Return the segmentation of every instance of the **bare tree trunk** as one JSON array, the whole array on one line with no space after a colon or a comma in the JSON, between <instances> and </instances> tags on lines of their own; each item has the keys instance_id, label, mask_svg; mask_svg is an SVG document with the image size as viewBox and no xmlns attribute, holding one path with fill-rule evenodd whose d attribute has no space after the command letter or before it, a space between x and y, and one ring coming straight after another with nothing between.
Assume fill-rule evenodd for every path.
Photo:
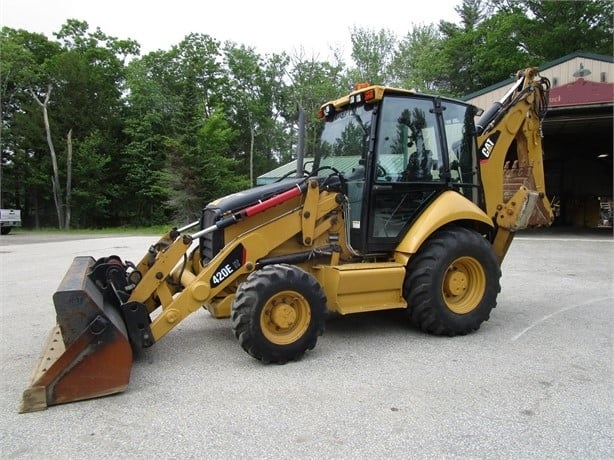
<instances>
[{"instance_id":1,"label":"bare tree trunk","mask_svg":"<svg viewBox=\"0 0 614 460\"><path fill-rule=\"evenodd\" d=\"M72 176L72 129L70 129L67 135L67 167L66 192L65 201L66 205L65 222L64 228L68 230L70 228L71 218L71 198Z\"/></svg>"},{"instance_id":2,"label":"bare tree trunk","mask_svg":"<svg viewBox=\"0 0 614 460\"><path fill-rule=\"evenodd\" d=\"M61 201L61 197L59 191L58 183L53 175L51 178L53 195L54 199L58 221L58 228L63 229L63 215L61 207L62 206Z\"/></svg>"},{"instance_id":3,"label":"bare tree trunk","mask_svg":"<svg viewBox=\"0 0 614 460\"><path fill-rule=\"evenodd\" d=\"M64 222L64 216L58 168L56 155L51 135L50 126L47 109L52 89L52 85L50 83L47 88L47 92L42 103L30 87L29 92L37 103L41 108L43 113L43 118L46 134L47 142L49 147L52 163L53 172L52 181L54 199L58 220L59 229L63 228Z\"/></svg>"}]
</instances>

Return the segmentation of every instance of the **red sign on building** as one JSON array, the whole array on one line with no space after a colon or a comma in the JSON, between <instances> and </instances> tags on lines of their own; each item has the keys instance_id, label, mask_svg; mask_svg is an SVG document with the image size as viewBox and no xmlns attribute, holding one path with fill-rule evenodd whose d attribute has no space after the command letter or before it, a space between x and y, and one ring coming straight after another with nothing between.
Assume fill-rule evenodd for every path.
<instances>
[{"instance_id":1,"label":"red sign on building","mask_svg":"<svg viewBox=\"0 0 614 460\"><path fill-rule=\"evenodd\" d=\"M614 83L604 83L588 81L582 78L578 78L575 82L562 86L551 88L549 96L549 107L574 106L592 104L610 104L614 103Z\"/></svg>"}]
</instances>

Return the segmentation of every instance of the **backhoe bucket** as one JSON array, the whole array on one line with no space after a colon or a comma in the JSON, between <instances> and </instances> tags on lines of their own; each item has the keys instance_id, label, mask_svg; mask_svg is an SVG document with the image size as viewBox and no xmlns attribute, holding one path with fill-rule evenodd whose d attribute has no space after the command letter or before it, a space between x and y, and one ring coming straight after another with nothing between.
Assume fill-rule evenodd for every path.
<instances>
[{"instance_id":1,"label":"backhoe bucket","mask_svg":"<svg viewBox=\"0 0 614 460\"><path fill-rule=\"evenodd\" d=\"M543 191L539 190L535 182L534 172L532 166L519 166L517 161L510 166L507 162L504 166L504 202L509 202L517 191L524 186L529 192L529 204L526 216L521 216L520 220L510 227L514 231L535 227L550 226L554 219L554 214L549 202Z\"/></svg>"},{"instance_id":2,"label":"backhoe bucket","mask_svg":"<svg viewBox=\"0 0 614 460\"><path fill-rule=\"evenodd\" d=\"M90 269L95 262L92 257L76 257L53 297L58 323L52 330L33 375L30 385L24 391L20 409L21 413L42 410L51 405L87 399L111 394L123 391L128 386L132 362L132 351L124 323L120 314L110 303L104 301L102 293L88 276Z\"/></svg>"}]
</instances>

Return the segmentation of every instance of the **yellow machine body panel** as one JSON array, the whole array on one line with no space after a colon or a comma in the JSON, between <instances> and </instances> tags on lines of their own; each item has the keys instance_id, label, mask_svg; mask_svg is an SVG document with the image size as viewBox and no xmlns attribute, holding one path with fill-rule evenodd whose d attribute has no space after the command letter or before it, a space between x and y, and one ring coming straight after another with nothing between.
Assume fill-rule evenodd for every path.
<instances>
[{"instance_id":1,"label":"yellow machine body panel","mask_svg":"<svg viewBox=\"0 0 614 460\"><path fill-rule=\"evenodd\" d=\"M315 274L326 295L329 310L342 314L356 313L370 311L404 308L408 305L403 297L402 288L405 275L405 265L393 262L384 262L382 263L357 263L332 266L323 265L316 267Z\"/></svg>"}]
</instances>

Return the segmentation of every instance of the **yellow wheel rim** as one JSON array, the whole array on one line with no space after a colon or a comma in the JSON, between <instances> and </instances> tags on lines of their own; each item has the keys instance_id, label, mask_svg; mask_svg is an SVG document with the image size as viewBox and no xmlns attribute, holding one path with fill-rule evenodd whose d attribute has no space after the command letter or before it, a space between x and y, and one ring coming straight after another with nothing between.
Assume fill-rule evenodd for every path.
<instances>
[{"instance_id":1,"label":"yellow wheel rim","mask_svg":"<svg viewBox=\"0 0 614 460\"><path fill-rule=\"evenodd\" d=\"M484 295L486 287L486 274L481 264L475 259L471 257L461 257L452 262L447 269L443 281L442 290L444 300L448 308L453 312L457 314L465 314L471 312L478 306Z\"/></svg>"},{"instance_id":2,"label":"yellow wheel rim","mask_svg":"<svg viewBox=\"0 0 614 460\"><path fill-rule=\"evenodd\" d=\"M295 342L301 338L308 329L311 319L311 312L309 304L305 298L299 293L292 291L283 291L278 293L269 299L262 310L260 317L260 324L262 332L265 338L276 345L287 345Z\"/></svg>"}]
</instances>

